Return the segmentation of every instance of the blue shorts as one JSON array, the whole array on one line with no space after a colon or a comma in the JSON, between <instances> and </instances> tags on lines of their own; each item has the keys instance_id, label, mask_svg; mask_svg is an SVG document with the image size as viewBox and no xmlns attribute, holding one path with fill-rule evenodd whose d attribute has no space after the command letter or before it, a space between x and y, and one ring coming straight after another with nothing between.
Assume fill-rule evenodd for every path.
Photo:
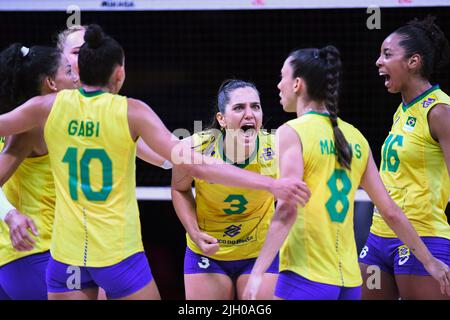
<instances>
[{"instance_id":1,"label":"blue shorts","mask_svg":"<svg viewBox=\"0 0 450 320\"><path fill-rule=\"evenodd\" d=\"M307 279L291 271L281 271L275 289L275 296L287 300L361 300L361 286L355 287L344 287L316 282Z\"/></svg>"},{"instance_id":2,"label":"blue shorts","mask_svg":"<svg viewBox=\"0 0 450 320\"><path fill-rule=\"evenodd\" d=\"M0 267L0 300L47 300L47 288L45 278L46 270L50 255L49 251L33 254L16 260Z\"/></svg>"},{"instance_id":3,"label":"blue shorts","mask_svg":"<svg viewBox=\"0 0 450 320\"><path fill-rule=\"evenodd\" d=\"M236 279L241 275L246 274L250 274L256 260L256 258L252 258L248 259L227 261L217 260L195 253L187 246L184 261L184 274L216 273L228 275L231 279ZM279 260L279 256L278 253L274 260L266 272L271 273L278 274Z\"/></svg>"},{"instance_id":4,"label":"blue shorts","mask_svg":"<svg viewBox=\"0 0 450 320\"><path fill-rule=\"evenodd\" d=\"M144 252L139 252L114 265L106 267L86 267L72 266L56 261L51 256L48 266L46 276L48 292L57 293L74 291L96 287L102 287L105 291L107 298L116 299L128 296L136 292L146 286L153 279L147 259Z\"/></svg>"},{"instance_id":5,"label":"blue shorts","mask_svg":"<svg viewBox=\"0 0 450 320\"><path fill-rule=\"evenodd\" d=\"M368 265L375 265L385 272L392 274L407 274L429 276L422 263L411 253L409 249L402 241L397 238L384 238L370 233L365 245L361 251L359 258L359 262ZM450 240L438 237L420 237L433 256L450 266Z\"/></svg>"}]
</instances>

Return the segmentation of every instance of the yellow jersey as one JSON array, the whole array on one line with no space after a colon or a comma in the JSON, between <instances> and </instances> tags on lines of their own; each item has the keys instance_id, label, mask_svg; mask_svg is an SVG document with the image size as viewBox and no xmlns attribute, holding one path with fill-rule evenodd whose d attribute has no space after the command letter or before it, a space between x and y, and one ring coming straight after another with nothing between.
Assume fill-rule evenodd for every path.
<instances>
[{"instance_id":1,"label":"yellow jersey","mask_svg":"<svg viewBox=\"0 0 450 320\"><path fill-rule=\"evenodd\" d=\"M440 90L438 86L434 86L406 105L400 104L393 118L393 124L388 136L382 147L382 161L380 167L380 174L383 181L392 198L403 211L417 231L420 236L434 236L450 239L450 229L445 212L450 194L450 179L442 149L439 144L431 135L427 117L430 110L439 103L450 105L450 97ZM375 208L371 230L372 233L382 237L397 238L396 234L388 226Z\"/></svg>"},{"instance_id":2,"label":"yellow jersey","mask_svg":"<svg viewBox=\"0 0 450 320\"><path fill-rule=\"evenodd\" d=\"M218 239L220 248L211 258L219 260L239 260L257 257L264 243L270 222L274 212L274 199L271 193L261 190L245 189L210 183L200 179L195 178L196 204L197 219L200 230ZM257 135L255 150L244 163L236 165L243 169L276 178L278 173L274 150L275 139L274 135L261 131ZM194 145L198 151L210 156L222 159L227 162L232 163L226 158L223 148L223 135L215 136L209 130L193 135ZM198 254L202 253L187 233L187 244L190 249Z\"/></svg>"},{"instance_id":3,"label":"yellow jersey","mask_svg":"<svg viewBox=\"0 0 450 320\"><path fill-rule=\"evenodd\" d=\"M4 221L0 222L0 266L23 257L33 254L48 251L50 246L55 206L55 188L48 155L38 157L26 158L20 165L12 176L3 186L3 190L7 198L16 209L25 214L33 220L40 235L34 238L36 242L33 250L22 252L16 251L12 246L9 235L9 230Z\"/></svg>"},{"instance_id":4,"label":"yellow jersey","mask_svg":"<svg viewBox=\"0 0 450 320\"><path fill-rule=\"evenodd\" d=\"M127 114L128 106L126 97L101 91L89 92L81 90L63 90L57 94L44 128L44 134L49 153L56 189L56 208L51 247L51 254L54 259L66 264L93 267L103 267L113 265L138 252L143 251L139 214L135 191L135 167L136 145L130 134Z\"/></svg>"},{"instance_id":5,"label":"yellow jersey","mask_svg":"<svg viewBox=\"0 0 450 320\"><path fill-rule=\"evenodd\" d=\"M294 129L301 139L304 165L304 180L311 191L311 198L304 208L298 207L296 220L289 234L280 251L280 271L289 270L298 274L312 281L338 286L355 287L362 284L354 235L353 223L355 194L366 168L369 152L369 146L367 141L357 129L345 121L338 119L338 125L352 148L353 156L350 170L342 168L337 161L332 125L328 114L309 112L296 119L287 122L287 125Z\"/></svg>"}]
</instances>

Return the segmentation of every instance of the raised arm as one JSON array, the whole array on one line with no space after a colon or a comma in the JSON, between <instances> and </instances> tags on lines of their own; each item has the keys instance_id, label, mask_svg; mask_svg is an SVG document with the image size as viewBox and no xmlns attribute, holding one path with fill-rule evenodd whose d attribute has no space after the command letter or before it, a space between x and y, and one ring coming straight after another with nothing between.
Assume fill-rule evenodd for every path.
<instances>
[{"instance_id":1,"label":"raised arm","mask_svg":"<svg viewBox=\"0 0 450 320\"><path fill-rule=\"evenodd\" d=\"M300 203L304 205L309 197L309 192L305 184L298 179L289 179L277 180L251 172L237 168L218 159L204 156L192 150L190 147L183 144L169 132L157 115L143 102L129 98L128 116L131 133L133 137L141 136L150 147L159 154L166 159L170 159L174 166L178 165L190 175L213 183L217 183L244 188L265 190L271 192L277 198Z\"/></svg>"},{"instance_id":2,"label":"raised arm","mask_svg":"<svg viewBox=\"0 0 450 320\"><path fill-rule=\"evenodd\" d=\"M361 181L361 185L368 194L384 219L391 229L396 233L400 240L404 242L415 256L421 261L425 268L440 284L442 294L450 295L450 271L448 266L439 260L433 257L407 218L402 211L391 198L385 188L379 174L371 153L368 159L367 167Z\"/></svg>"},{"instance_id":3,"label":"raised arm","mask_svg":"<svg viewBox=\"0 0 450 320\"><path fill-rule=\"evenodd\" d=\"M219 247L217 239L200 230L197 222L196 205L194 197L192 193L192 184L193 178L186 173L180 166L175 166L172 171L172 176L171 191L173 204L178 217L191 238L202 252L206 255L211 255L218 251ZM186 143L190 143L188 140Z\"/></svg>"},{"instance_id":4,"label":"raised arm","mask_svg":"<svg viewBox=\"0 0 450 320\"><path fill-rule=\"evenodd\" d=\"M272 219L264 245L256 261L243 294L244 299L256 299L262 279L263 275L272 262L288 235L297 217L297 209L294 204L283 201L278 201L275 213ZM277 134L280 147L279 154L280 175L284 178L297 178L302 179L304 171L303 164L301 140L293 129L287 125L283 125L277 130Z\"/></svg>"}]
</instances>

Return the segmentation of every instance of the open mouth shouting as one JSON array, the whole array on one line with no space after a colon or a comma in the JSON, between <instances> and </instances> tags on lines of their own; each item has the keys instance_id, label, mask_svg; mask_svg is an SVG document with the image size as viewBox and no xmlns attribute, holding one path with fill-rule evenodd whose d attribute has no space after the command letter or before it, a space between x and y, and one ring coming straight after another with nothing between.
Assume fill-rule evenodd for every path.
<instances>
[{"instance_id":1,"label":"open mouth shouting","mask_svg":"<svg viewBox=\"0 0 450 320\"><path fill-rule=\"evenodd\" d=\"M391 88L392 84L391 77L388 73L380 70L379 73L379 74L382 78L383 76L385 80L384 84L387 89Z\"/></svg>"},{"instance_id":2,"label":"open mouth shouting","mask_svg":"<svg viewBox=\"0 0 450 320\"><path fill-rule=\"evenodd\" d=\"M256 126L254 123L245 123L241 125L239 132L240 135L244 137L246 141L251 139L255 138L257 133Z\"/></svg>"}]
</instances>

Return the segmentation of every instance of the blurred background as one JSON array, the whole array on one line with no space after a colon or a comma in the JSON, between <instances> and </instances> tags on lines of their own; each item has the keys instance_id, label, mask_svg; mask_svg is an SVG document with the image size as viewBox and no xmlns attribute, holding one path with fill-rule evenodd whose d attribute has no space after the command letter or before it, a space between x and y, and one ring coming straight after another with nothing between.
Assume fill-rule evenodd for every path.
<instances>
[{"instance_id":1,"label":"blurred background","mask_svg":"<svg viewBox=\"0 0 450 320\"><path fill-rule=\"evenodd\" d=\"M401 96L388 93L375 65L383 39L397 28L415 17L422 18L429 14L435 15L439 26L450 37L450 6L450 1L379 0L387 5L381 7L380 29L368 30L366 22L371 15L359 0L357 8L339 8L339 1L331 8L314 8L299 1L280 1L284 5L279 8L272 5L274 1L255 0L251 1L204 1L204 8L198 0L190 6L174 0L169 8L160 8L152 5L163 1L92 1L86 6L87 1L78 1L81 8L81 24L98 23L109 34L121 43L125 50L127 78L121 94L143 100L153 108L171 131L182 127L193 133L195 121L202 121L204 127L208 125L214 113L214 103L218 87L225 78L237 78L253 81L259 90L264 114L264 124L267 129L274 129L295 116L283 112L279 102L277 86L282 64L289 52L296 48L319 47L332 44L340 49L343 62L342 90L340 104L340 117L356 126L366 137L371 145L376 162L380 163L380 148L392 124L392 116L401 100ZM184 229L177 218L170 200L142 200L151 198L152 189L145 189L146 197L140 197L140 202L143 240L151 267L163 299L184 299L183 262L185 247ZM27 46L38 44L53 45L55 34L66 27L66 21L70 14L66 13L66 4L77 4L77 1L0 1L0 50L17 41ZM141 187L170 186L170 172L146 164L137 159L137 185ZM356 201L355 234L359 250L365 242L371 222L372 204L366 201ZM443 91L450 92L450 73L448 69L435 76L434 83L439 83Z\"/></svg>"}]
</instances>

